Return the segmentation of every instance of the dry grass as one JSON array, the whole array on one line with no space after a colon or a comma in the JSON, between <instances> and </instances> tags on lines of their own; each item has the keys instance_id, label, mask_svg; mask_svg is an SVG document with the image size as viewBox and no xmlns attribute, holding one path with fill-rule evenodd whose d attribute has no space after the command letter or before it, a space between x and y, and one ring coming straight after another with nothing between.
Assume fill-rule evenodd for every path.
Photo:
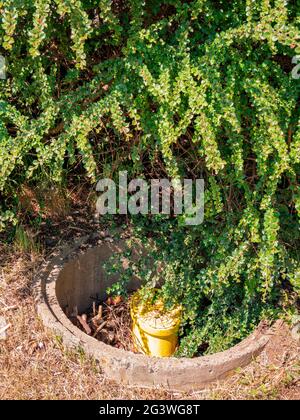
<instances>
[{"instance_id":1,"label":"dry grass","mask_svg":"<svg viewBox=\"0 0 300 420\"><path fill-rule=\"evenodd\" d=\"M53 185L48 185L46 188L43 184L39 187L33 188L26 185L21 187L20 191L18 193L19 212L25 217L32 215L38 216L42 212L44 217L52 218L50 220L61 220L69 215L71 206L71 193L61 188L59 188Z\"/></svg>"},{"instance_id":2,"label":"dry grass","mask_svg":"<svg viewBox=\"0 0 300 420\"><path fill-rule=\"evenodd\" d=\"M162 390L131 389L109 382L102 376L96 363L79 352L70 352L63 348L57 339L46 332L36 315L32 289L33 276L43 258L41 255L18 253L5 245L0 245L0 304L0 313L11 326L7 332L7 340L0 342L0 399L112 399L204 399L208 398L231 399L270 399L274 398L289 399L300 399L299 372L300 372L299 347L285 338L282 345L283 336L269 350L266 361L262 358L223 383L201 393L180 394Z\"/></svg>"},{"instance_id":3,"label":"dry grass","mask_svg":"<svg viewBox=\"0 0 300 420\"><path fill-rule=\"evenodd\" d=\"M163 391L156 391L130 390L107 382L101 375L95 362L86 358L84 354L66 351L56 339L46 332L36 315L34 301L31 293L32 275L37 268L41 258L37 256L11 254L6 260L1 272L0 287L0 315L5 317L6 321L12 325L8 331L8 337L6 341L0 341L0 399L102 399L127 398L134 399L155 397L163 399L172 398L170 393ZM2 261L7 250L2 247L1 252Z\"/></svg>"},{"instance_id":4,"label":"dry grass","mask_svg":"<svg viewBox=\"0 0 300 420\"><path fill-rule=\"evenodd\" d=\"M287 326L282 323L279 327L274 338L268 345L266 349L258 359L254 361L247 367L241 370L234 376L212 390L211 397L217 399L234 399L267 400L280 399L285 400L296 399L300 399L300 346L292 339Z\"/></svg>"}]
</instances>

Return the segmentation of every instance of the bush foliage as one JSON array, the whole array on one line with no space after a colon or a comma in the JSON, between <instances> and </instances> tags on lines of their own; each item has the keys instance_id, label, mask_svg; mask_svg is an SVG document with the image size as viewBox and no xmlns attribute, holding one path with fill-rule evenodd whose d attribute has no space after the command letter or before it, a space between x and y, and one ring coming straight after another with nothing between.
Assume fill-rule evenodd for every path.
<instances>
[{"instance_id":1,"label":"bush foliage","mask_svg":"<svg viewBox=\"0 0 300 420\"><path fill-rule=\"evenodd\" d=\"M0 226L3 230L16 216L18 186L43 178L60 183L72 172L83 170L93 183L100 176L112 176L120 169L126 169L132 175L204 178L206 182L205 223L198 227L183 228L178 220L144 218L136 227L144 239L148 231L157 246L156 262L163 259L167 265L163 290L166 296L180 300L185 306L186 354L192 354L211 332L215 332L210 348L218 349L218 338L231 329L229 344L242 337L283 293L282 284L286 281L299 291L300 285L299 231L300 201L299 180L300 154L299 81L292 78L292 57L300 53L300 1L266 0L189 0L142 1L130 0L1 0L0 51L7 61L7 80L0 80ZM142 259L140 268L150 279L152 268Z\"/></svg>"}]
</instances>

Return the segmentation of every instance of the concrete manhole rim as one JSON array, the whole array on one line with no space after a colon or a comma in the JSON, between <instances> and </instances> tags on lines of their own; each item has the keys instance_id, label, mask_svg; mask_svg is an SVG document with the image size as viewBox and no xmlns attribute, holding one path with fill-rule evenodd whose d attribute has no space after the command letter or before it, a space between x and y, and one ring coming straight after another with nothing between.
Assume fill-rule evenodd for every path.
<instances>
[{"instance_id":1,"label":"concrete manhole rim","mask_svg":"<svg viewBox=\"0 0 300 420\"><path fill-rule=\"evenodd\" d=\"M177 391L181 391L202 389L208 384L223 378L227 376L238 368L247 365L262 352L272 335L273 328L258 327L250 336L235 346L225 351L211 355L194 358L170 358L164 359L154 358L121 350L105 344L92 337L88 336L72 324L65 314L58 301L56 294L56 283L63 268L68 264L86 253L91 249L111 245L107 242L97 245L89 243L91 236L82 238L73 246L66 246L56 253L40 272L36 279L36 297L37 311L44 325L61 338L66 347L73 348L82 348L86 354L92 356L99 362L104 373L108 378L130 386L151 387L163 387Z\"/></svg>"}]
</instances>

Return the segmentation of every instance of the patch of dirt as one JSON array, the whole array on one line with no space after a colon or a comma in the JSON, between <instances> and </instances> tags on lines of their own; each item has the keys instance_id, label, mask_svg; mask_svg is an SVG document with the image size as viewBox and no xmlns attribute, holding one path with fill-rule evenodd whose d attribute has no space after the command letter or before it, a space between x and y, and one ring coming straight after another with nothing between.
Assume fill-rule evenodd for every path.
<instances>
[{"instance_id":1,"label":"patch of dirt","mask_svg":"<svg viewBox=\"0 0 300 420\"><path fill-rule=\"evenodd\" d=\"M276 367L280 367L284 365L287 360L291 360L291 358L295 358L299 354L300 348L295 340L292 338L289 326L285 323L279 319L274 325L272 329L273 333L272 339L269 342L261 356L261 361L266 365L272 365Z\"/></svg>"}]
</instances>

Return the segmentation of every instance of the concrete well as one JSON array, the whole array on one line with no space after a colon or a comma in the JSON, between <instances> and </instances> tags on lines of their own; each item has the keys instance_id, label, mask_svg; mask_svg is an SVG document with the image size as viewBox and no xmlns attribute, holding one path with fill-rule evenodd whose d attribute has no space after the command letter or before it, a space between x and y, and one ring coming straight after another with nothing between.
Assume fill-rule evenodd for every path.
<instances>
[{"instance_id":1,"label":"concrete well","mask_svg":"<svg viewBox=\"0 0 300 420\"><path fill-rule=\"evenodd\" d=\"M97 240L91 241L91 238L83 238L73 247L67 247L57 253L38 276L36 288L37 292L37 306L38 312L45 325L61 338L67 347L80 348L99 362L103 372L108 378L128 386L149 387L160 387L180 391L198 390L217 380L224 378L234 372L238 367L242 367L250 363L252 359L260 354L268 342L272 332L261 327L246 339L234 347L226 351L212 355L190 359L186 358L173 358L159 359L124 351L105 344L87 335L72 324L65 314L67 307L71 311L76 305L80 313L85 311L90 305L94 296L105 299L105 291L117 278L108 278L103 269L103 264L111 255L122 251L123 244L121 241L112 243L103 241L99 245ZM138 280L134 279L129 287L133 289L138 287Z\"/></svg>"}]
</instances>

